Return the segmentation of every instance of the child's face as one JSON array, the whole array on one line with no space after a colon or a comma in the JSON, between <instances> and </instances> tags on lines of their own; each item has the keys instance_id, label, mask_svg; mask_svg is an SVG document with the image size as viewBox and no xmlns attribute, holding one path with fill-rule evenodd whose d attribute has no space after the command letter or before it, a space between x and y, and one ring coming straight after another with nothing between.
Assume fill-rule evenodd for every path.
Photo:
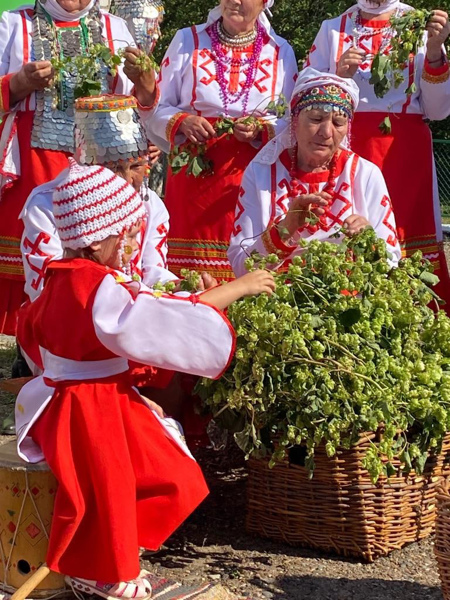
<instances>
[{"instance_id":1,"label":"child's face","mask_svg":"<svg viewBox=\"0 0 450 600\"><path fill-rule=\"evenodd\" d=\"M129 263L134 253L139 247L137 237L141 229L142 222L141 220L124 233L123 238L123 246L124 250L121 256L120 251L122 236L110 236L106 239L91 246L99 263L112 268L118 270Z\"/></svg>"}]
</instances>

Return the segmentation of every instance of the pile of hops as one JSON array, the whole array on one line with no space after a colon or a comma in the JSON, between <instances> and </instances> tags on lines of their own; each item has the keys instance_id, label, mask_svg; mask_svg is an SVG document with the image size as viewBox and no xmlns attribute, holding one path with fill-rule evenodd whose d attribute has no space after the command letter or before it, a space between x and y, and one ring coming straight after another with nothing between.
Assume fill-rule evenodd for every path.
<instances>
[{"instance_id":1,"label":"pile of hops","mask_svg":"<svg viewBox=\"0 0 450 600\"><path fill-rule=\"evenodd\" d=\"M317 242L304 243L303 254L294 258L287 272L276 275L277 290L271 297L264 295L242 299L231 306L228 315L237 333L237 349L232 364L220 380L202 379L197 389L218 423L234 432L236 441L249 457L271 455L271 465L284 458L289 447L302 444L307 448L307 469L314 470L314 450L320 444L325 444L328 455L333 456L338 448L350 448L363 433L383 429L382 441L368 449L364 463L374 482L383 474L389 476L394 472L393 457L399 457L405 470L423 471L429 452L439 450L444 435L450 428L450 320L439 307L437 296L430 288L438 281L429 262L423 261L420 253L401 261L398 268L391 269L384 241L378 239L371 228L341 244ZM277 256L254 256L246 261L249 269L277 262Z\"/></svg>"}]
</instances>

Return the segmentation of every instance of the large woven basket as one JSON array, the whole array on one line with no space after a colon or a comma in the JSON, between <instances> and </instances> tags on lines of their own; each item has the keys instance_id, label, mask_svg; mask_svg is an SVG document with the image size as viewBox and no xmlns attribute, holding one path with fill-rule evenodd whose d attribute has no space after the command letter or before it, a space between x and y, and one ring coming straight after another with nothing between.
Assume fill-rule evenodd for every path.
<instances>
[{"instance_id":1,"label":"large woven basket","mask_svg":"<svg viewBox=\"0 0 450 600\"><path fill-rule=\"evenodd\" d=\"M442 585L442 592L444 600L450 600L450 495L448 485L448 481L446 484L439 488L437 492L437 506L436 533L434 549Z\"/></svg>"},{"instance_id":2,"label":"large woven basket","mask_svg":"<svg viewBox=\"0 0 450 600\"><path fill-rule=\"evenodd\" d=\"M290 454L290 458L270 469L267 460L250 459L248 466L249 475L248 482L246 527L248 532L291 544L324 550L347 556L356 556L370 562L377 558L403 546L426 537L432 533L435 525L437 488L450 474L450 434L445 438L441 453L429 457L425 472L421 477L412 472L407 476L401 472L399 461L394 461L394 466L398 467L397 473L388 480L382 476L376 485L372 483L369 474L362 466L362 460L370 443L376 441L375 433L362 437L359 443L349 450L339 450L334 458L328 458L323 447L316 450L314 475L311 479L302 463L302 449L297 447Z\"/></svg>"}]
</instances>

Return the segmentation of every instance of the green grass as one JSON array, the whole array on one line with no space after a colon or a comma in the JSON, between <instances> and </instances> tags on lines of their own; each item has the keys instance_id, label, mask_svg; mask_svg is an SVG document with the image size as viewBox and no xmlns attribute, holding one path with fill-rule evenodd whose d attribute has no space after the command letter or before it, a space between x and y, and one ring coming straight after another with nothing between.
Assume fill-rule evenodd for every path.
<instances>
[{"instance_id":1,"label":"green grass","mask_svg":"<svg viewBox=\"0 0 450 600\"><path fill-rule=\"evenodd\" d=\"M11 343L8 343L0 347L0 368L4 377L9 378L11 375L11 367L16 355L16 347L15 342ZM15 395L0 390L0 425L3 420L12 409L15 401Z\"/></svg>"},{"instance_id":2,"label":"green grass","mask_svg":"<svg viewBox=\"0 0 450 600\"><path fill-rule=\"evenodd\" d=\"M13 341L13 343L8 343L3 346L0 346L0 369L7 370L9 378L12 364L16 356L16 345Z\"/></svg>"}]
</instances>

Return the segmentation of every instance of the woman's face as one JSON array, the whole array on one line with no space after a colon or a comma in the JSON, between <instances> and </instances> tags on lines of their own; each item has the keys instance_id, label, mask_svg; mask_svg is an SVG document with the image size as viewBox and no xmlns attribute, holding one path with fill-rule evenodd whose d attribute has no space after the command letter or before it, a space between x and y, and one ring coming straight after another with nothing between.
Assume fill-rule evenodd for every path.
<instances>
[{"instance_id":1,"label":"woman's face","mask_svg":"<svg viewBox=\"0 0 450 600\"><path fill-rule=\"evenodd\" d=\"M90 0L57 0L57 2L62 8L68 12L77 12L84 9L89 4Z\"/></svg>"},{"instance_id":2,"label":"woman's face","mask_svg":"<svg viewBox=\"0 0 450 600\"><path fill-rule=\"evenodd\" d=\"M256 20L263 9L264 5L263 0L222 0L220 5L223 19L224 27L231 33L250 30L254 25Z\"/></svg>"},{"instance_id":3,"label":"woman's face","mask_svg":"<svg viewBox=\"0 0 450 600\"><path fill-rule=\"evenodd\" d=\"M325 166L335 153L344 139L348 132L348 119L347 115L335 111L329 112L319 109L312 109L310 110L302 109L299 114L294 125L295 135L298 145L298 155L300 160L309 166L318 167Z\"/></svg>"},{"instance_id":4,"label":"woman's face","mask_svg":"<svg viewBox=\"0 0 450 600\"><path fill-rule=\"evenodd\" d=\"M148 175L148 166L149 168L148 160L144 159L139 159L132 162L121 162L113 163L107 166L116 174L127 181L136 191L140 191L145 177Z\"/></svg>"}]
</instances>

